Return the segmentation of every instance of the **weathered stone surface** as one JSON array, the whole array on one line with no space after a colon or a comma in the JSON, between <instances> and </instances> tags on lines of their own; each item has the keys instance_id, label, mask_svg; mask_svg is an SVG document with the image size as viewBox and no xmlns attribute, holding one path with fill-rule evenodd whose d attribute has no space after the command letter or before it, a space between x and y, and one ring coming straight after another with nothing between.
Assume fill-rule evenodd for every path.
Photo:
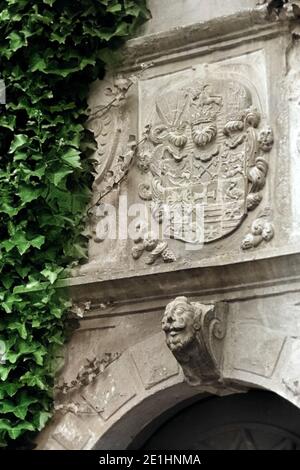
<instances>
[{"instance_id":1,"label":"weathered stone surface","mask_svg":"<svg viewBox=\"0 0 300 470\"><path fill-rule=\"evenodd\" d=\"M169 352L164 343L164 336L161 332L156 335L150 337L145 341L139 343L130 350L142 381L146 389L150 389L155 385L168 379L173 376L177 375L179 371L178 365Z\"/></svg>"},{"instance_id":2,"label":"weathered stone surface","mask_svg":"<svg viewBox=\"0 0 300 470\"><path fill-rule=\"evenodd\" d=\"M200 10L203 21L210 8L214 16L204 26L189 25L188 14L194 2L185 3L185 11L179 18L184 29L171 30L168 22L163 32L129 41L123 79L109 75L106 81L93 87L90 102L92 111L89 123L98 140L98 175L95 182L95 198L100 197L103 204L111 204L124 215L126 210L121 198L126 196L128 207L141 201L139 193L146 208L157 213L164 197L173 199L180 196L184 205L191 198L204 197L204 248L199 250L187 250L182 240L190 240L194 224L183 224L191 233L181 235L177 232L171 233L171 240L154 237L149 229L140 235L140 241L130 239L114 240L106 239L105 223L111 218L100 205L91 225L90 262L76 272L83 278L119 279L124 277L122 266L126 266L126 278L167 272L176 272L186 267L221 266L293 252L299 236L291 213L297 211L297 183L288 184L297 175L296 140L296 113L292 110L296 105L296 86L293 92L288 91L293 80L293 71L284 60L295 61L297 45L290 48L289 16L285 13L268 16L266 2L244 2L223 3L219 8L211 6L216 2L211 2ZM225 122L231 113L233 103L241 111L249 106L257 109L256 119L246 119L247 139L242 141L246 128L236 135L234 126L228 134L231 121ZM250 165L227 179L217 170L218 177L212 182L201 180L209 177L210 165L225 158L224 144L228 151L226 159L228 176L238 169L233 159L244 158ZM218 194L219 220L209 225L210 210L214 209L212 194ZM212 142L203 140L204 130L213 127L215 121L218 136L211 135ZM177 182L165 197L162 192L171 177ZM247 207L227 212L230 206L235 207L247 197ZM243 106L237 96L239 87L247 91ZM181 106L184 93L190 96L191 103L183 110ZM102 112L113 98L118 106L108 107L110 111L106 117ZM207 113L210 123L205 127L203 113L210 106L215 106ZM168 151L170 162L162 165L161 153ZM147 64L149 60L155 65L137 70L137 63ZM265 227L256 235L256 227L262 220ZM249 179L245 189L241 183L246 174ZM149 157L153 164L154 175L149 169ZM180 168L189 162L193 170ZM134 138L140 145L134 153ZM179 121L172 124L172 113L176 116ZM226 92L233 85L235 93ZM268 174L271 170L273 180L269 181ZM218 90L217 81L224 80ZM128 170L128 178L121 179ZM183 194L186 188L192 194ZM119 187L114 183L123 180ZM96 232L100 225L102 234ZM230 237L223 238L231 230ZM283 53L273 55L275 50ZM167 175L164 166L168 164ZM217 245L210 243L217 239ZM198 20L193 14L193 22ZM171 110L168 116L167 105Z\"/></svg>"},{"instance_id":3,"label":"weathered stone surface","mask_svg":"<svg viewBox=\"0 0 300 470\"><path fill-rule=\"evenodd\" d=\"M121 359L110 365L96 381L85 389L83 394L85 398L102 417L106 420L108 419L130 400L135 397L137 391L132 370L132 365L126 354Z\"/></svg>"},{"instance_id":4,"label":"weathered stone surface","mask_svg":"<svg viewBox=\"0 0 300 470\"><path fill-rule=\"evenodd\" d=\"M130 40L124 49L124 62L118 72L109 72L103 82L96 82L91 90L89 127L93 130L98 144L93 201L95 205L89 225L90 242L88 263L75 269L70 283L72 296L79 303L91 303L69 345L68 360L61 375L70 383L86 358L102 357L106 352L120 352L122 356L80 392L95 412L90 421L71 415L57 417L54 431L46 429L43 440L49 447L79 448L126 448L134 436L162 412L198 394L227 394L258 388L272 391L300 407L300 285L299 124L300 75L299 20L295 1L286 2L284 9L268 11L266 1L176 0L172 3L150 0L153 16L137 38ZM194 210L200 199L203 210L203 233L194 241L195 224L180 216L184 231L175 226L169 239L162 231L154 235L149 228L137 223L134 210L129 217L138 233L136 237L109 239L107 225L111 215L104 204L110 204L117 212L116 226L126 217L127 209L138 203L159 221L164 201ZM193 308L203 306L207 322L198 331L198 350L186 350L185 358L175 352L181 369L164 342L160 322L167 305L176 298L184 295ZM229 306L226 315L226 334L217 339L212 333L214 307L221 303ZM170 322L166 329L169 346L176 342ZM191 372L187 370L191 362L196 365ZM201 248L195 251L193 241Z\"/></svg>"},{"instance_id":5,"label":"weathered stone surface","mask_svg":"<svg viewBox=\"0 0 300 470\"><path fill-rule=\"evenodd\" d=\"M183 70L169 63L162 75L160 67L147 70L134 81L126 80L128 94L112 112L116 117L116 123L105 129L95 116L90 124L98 137L99 149L99 174L95 183L95 197L99 197L102 203L96 211L91 222L94 235L90 245L91 262L77 273L83 276L96 270L101 258L102 278L118 274L121 265L127 264L127 275L175 271L187 265L191 267L201 266L204 259L209 259L211 266L249 258L249 254L242 251L241 246L252 250L268 246L260 241L270 242L276 232L275 220L272 224L265 218L271 213L272 201L268 186L269 166L275 165L273 145L276 141L269 112L268 94L270 87L268 72L269 64L263 50L250 50L240 49L237 58L218 59L209 65L204 59L193 61ZM246 216L252 228L255 220L262 220L266 226L257 239L242 243L247 231ZM129 232L122 232L123 239L111 240L108 231L113 215L117 215L116 226L120 228L127 219ZM98 109L108 101L103 90L95 88L93 106ZM145 214L140 216L134 236L134 220L130 213L134 205L142 207ZM126 143L132 134L140 144L133 154ZM129 176L116 190L106 189L114 186L110 179L121 181L125 170ZM111 79L116 94L120 93L120 80ZM161 235L153 234L154 220ZM213 241L219 241L216 250L211 246ZM110 215L109 203L116 207ZM139 123L134 119L138 110Z\"/></svg>"},{"instance_id":6,"label":"weathered stone surface","mask_svg":"<svg viewBox=\"0 0 300 470\"><path fill-rule=\"evenodd\" d=\"M44 444L43 450L66 450L66 448L60 444L55 440L51 438L50 438L45 445Z\"/></svg>"},{"instance_id":7,"label":"weathered stone surface","mask_svg":"<svg viewBox=\"0 0 300 470\"><path fill-rule=\"evenodd\" d=\"M91 436L89 430L83 421L74 415L69 413L63 417L61 421L56 428L51 437L59 443L62 446L69 450L78 450L82 449L87 443Z\"/></svg>"},{"instance_id":8,"label":"weathered stone surface","mask_svg":"<svg viewBox=\"0 0 300 470\"><path fill-rule=\"evenodd\" d=\"M166 30L166 22L169 28L178 27L188 24L194 23L198 21L204 22L218 16L229 15L244 10L249 10L258 4L258 0L232 0L228 1L218 0L173 0L172 7L166 2L159 0L149 0L149 7L152 14L152 18L143 28L143 34L149 34Z\"/></svg>"},{"instance_id":9,"label":"weathered stone surface","mask_svg":"<svg viewBox=\"0 0 300 470\"><path fill-rule=\"evenodd\" d=\"M286 395L300 407L300 381L299 377L300 371L300 338L291 338L287 343L286 347L288 351L288 360L283 363L279 372L278 373L279 378L282 384L285 388Z\"/></svg>"},{"instance_id":10,"label":"weathered stone surface","mask_svg":"<svg viewBox=\"0 0 300 470\"><path fill-rule=\"evenodd\" d=\"M269 328L264 327L260 325L253 325L250 323L240 324L232 332L231 344L229 348L231 356L230 363L234 369L259 375L265 377L271 377L275 370L283 348L286 337L279 333Z\"/></svg>"}]
</instances>

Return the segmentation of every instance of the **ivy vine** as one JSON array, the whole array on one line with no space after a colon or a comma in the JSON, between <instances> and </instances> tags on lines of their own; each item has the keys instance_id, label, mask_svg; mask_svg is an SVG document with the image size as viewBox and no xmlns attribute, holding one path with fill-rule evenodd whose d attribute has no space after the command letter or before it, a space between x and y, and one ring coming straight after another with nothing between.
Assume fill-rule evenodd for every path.
<instances>
[{"instance_id":1,"label":"ivy vine","mask_svg":"<svg viewBox=\"0 0 300 470\"><path fill-rule=\"evenodd\" d=\"M66 267L86 258L86 246L82 232L87 204L90 198L91 168L89 157L94 138L84 128L87 105L86 100L90 83L104 74L105 63L115 60L115 51L123 40L133 34L137 26L149 16L144 0L0 0L0 71L6 87L6 104L0 105L0 347L0 447L21 446L45 425L51 415L53 402L53 383L58 350L65 341L65 318L71 302L55 288L57 280L64 275Z\"/></svg>"}]
</instances>

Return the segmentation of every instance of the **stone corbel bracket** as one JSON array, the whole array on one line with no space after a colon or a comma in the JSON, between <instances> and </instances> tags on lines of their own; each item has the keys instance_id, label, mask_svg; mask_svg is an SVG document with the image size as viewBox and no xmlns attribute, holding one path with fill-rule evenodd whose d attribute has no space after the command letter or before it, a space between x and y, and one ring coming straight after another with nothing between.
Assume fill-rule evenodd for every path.
<instances>
[{"instance_id":1,"label":"stone corbel bracket","mask_svg":"<svg viewBox=\"0 0 300 470\"><path fill-rule=\"evenodd\" d=\"M162 321L162 328L166 335L166 341L169 348L182 368L184 374L187 382L193 386L202 385L219 387L222 383L222 369L224 342L226 334L226 329L228 309L228 304L220 302L208 305L196 302L191 302L185 297L178 297L167 305Z\"/></svg>"}]
</instances>

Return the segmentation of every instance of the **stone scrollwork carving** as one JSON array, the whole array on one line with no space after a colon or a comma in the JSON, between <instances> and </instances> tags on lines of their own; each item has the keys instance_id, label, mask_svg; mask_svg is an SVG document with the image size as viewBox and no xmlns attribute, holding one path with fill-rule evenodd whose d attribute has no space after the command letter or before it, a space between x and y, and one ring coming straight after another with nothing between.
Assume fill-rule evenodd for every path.
<instances>
[{"instance_id":1,"label":"stone scrollwork carving","mask_svg":"<svg viewBox=\"0 0 300 470\"><path fill-rule=\"evenodd\" d=\"M102 242L105 238L97 236L97 230L96 226L98 222L97 210L103 198L113 190L118 188L127 175L133 160L137 145L135 135L130 134L128 124L128 112L126 108L127 94L134 83L131 78L124 78L115 76L111 81L103 81L104 87L101 93L101 104L89 110L89 117L86 123L86 127L93 133L97 143L97 148L92 160L94 168L93 198L91 206L88 211L89 217L89 227L86 234L96 242Z\"/></svg>"},{"instance_id":2,"label":"stone scrollwork carving","mask_svg":"<svg viewBox=\"0 0 300 470\"><path fill-rule=\"evenodd\" d=\"M102 181L101 190L99 193L99 197L100 199L110 192L113 189L119 185L127 174L130 168L134 155L136 147L136 141L135 136L130 136L129 139L126 150L123 155L119 155L114 164L106 173Z\"/></svg>"},{"instance_id":3,"label":"stone scrollwork carving","mask_svg":"<svg viewBox=\"0 0 300 470\"><path fill-rule=\"evenodd\" d=\"M203 225L202 229L195 228L190 220L182 223L181 227L173 227L170 234L172 238L189 243L211 243L233 232L241 223L250 211L256 208L262 200L269 164L266 156L272 149L274 138L271 128L262 120L261 113L255 106L260 102L256 92L238 78L226 79L217 75L204 79L195 80L168 90L158 96L152 110L152 120L146 124L143 142L138 150L136 164L142 176L139 192L141 199L152 202L149 207L153 214L159 212L162 220L165 206L165 218L171 217L176 211L184 213L196 211L196 206L202 205L205 220L197 223Z\"/></svg>"},{"instance_id":4,"label":"stone scrollwork carving","mask_svg":"<svg viewBox=\"0 0 300 470\"><path fill-rule=\"evenodd\" d=\"M190 385L199 385L203 384L212 385L217 385L222 382L222 368L223 346L226 333L227 311L227 303L219 303L208 305L195 302L191 302L185 297L178 297L168 304L165 310L162 321L162 328L165 333L167 345L181 366L187 381Z\"/></svg>"},{"instance_id":5,"label":"stone scrollwork carving","mask_svg":"<svg viewBox=\"0 0 300 470\"><path fill-rule=\"evenodd\" d=\"M116 77L112 82L108 82L103 94L103 100L104 104L97 106L91 110L86 126L94 135L97 142L97 151L94 160L95 175L94 188L97 192L103 192L102 186L109 177L112 171L112 167L118 159L118 149L121 142L123 123L125 119L126 115L125 105L126 101L126 95L133 84L132 80L120 77Z\"/></svg>"},{"instance_id":6,"label":"stone scrollwork carving","mask_svg":"<svg viewBox=\"0 0 300 470\"><path fill-rule=\"evenodd\" d=\"M98 210L101 204L101 200L114 189L117 189L122 182L126 177L132 164L136 149L136 141L134 136L130 136L124 153L118 157L112 166L105 174L98 189L96 201L89 210L89 228L87 231L87 236L93 239L95 243L100 243L104 241L107 234L100 236L97 233L97 224L99 220ZM107 214L105 210L100 219L106 218Z\"/></svg>"}]
</instances>

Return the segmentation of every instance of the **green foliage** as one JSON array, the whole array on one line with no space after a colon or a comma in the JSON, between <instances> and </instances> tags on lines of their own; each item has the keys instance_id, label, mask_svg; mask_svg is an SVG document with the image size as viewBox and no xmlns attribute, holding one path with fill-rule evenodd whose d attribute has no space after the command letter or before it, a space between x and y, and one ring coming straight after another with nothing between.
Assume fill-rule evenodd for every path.
<instances>
[{"instance_id":1,"label":"green foliage","mask_svg":"<svg viewBox=\"0 0 300 470\"><path fill-rule=\"evenodd\" d=\"M83 145L92 138L83 127L86 116L88 86L94 79L103 77L105 62L116 59L114 51L124 39L131 35L148 14L144 0L0 0L0 71L6 86L7 104L0 106L0 340L6 343L5 361L0 366L0 446L5 446L15 440L41 430L51 415L54 367L57 350L65 341L64 320L70 303L55 287L56 280L63 276L66 267L81 258L85 252L81 247L86 243L81 234L83 228L85 208L90 197L91 174L88 156L82 151Z\"/></svg>"}]
</instances>

